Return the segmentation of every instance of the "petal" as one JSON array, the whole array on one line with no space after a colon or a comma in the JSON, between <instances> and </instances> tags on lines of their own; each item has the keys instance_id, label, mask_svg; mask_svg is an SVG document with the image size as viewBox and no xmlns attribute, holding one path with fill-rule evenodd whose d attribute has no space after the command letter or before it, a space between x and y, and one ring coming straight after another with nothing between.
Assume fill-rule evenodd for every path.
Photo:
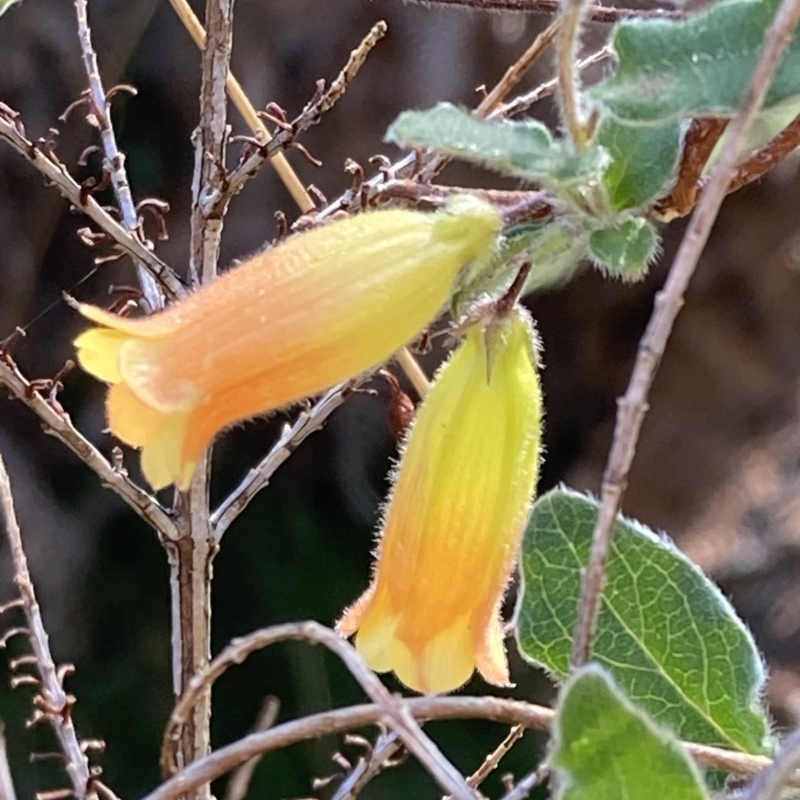
<instances>
[{"instance_id":1,"label":"petal","mask_svg":"<svg viewBox=\"0 0 800 800\"><path fill-rule=\"evenodd\" d=\"M398 678L410 688L423 693L438 693L449 692L459 688L469 680L475 668L475 660L466 615L456 619L451 626L435 636L430 640L421 655L407 650L405 659L399 659L394 668Z\"/></svg>"},{"instance_id":2,"label":"petal","mask_svg":"<svg viewBox=\"0 0 800 800\"><path fill-rule=\"evenodd\" d=\"M538 474L541 404L532 327L523 312L515 311L506 317L472 327L465 341L439 373L413 424L396 477L383 529L374 581L375 600L364 614L356 642L371 664L393 669L404 683L420 691L450 691L465 682L476 666L488 682L508 686L508 672L499 610L515 560ZM350 618L348 628L359 620Z\"/></svg>"},{"instance_id":3,"label":"petal","mask_svg":"<svg viewBox=\"0 0 800 800\"><path fill-rule=\"evenodd\" d=\"M488 626L475 630L478 640L474 645L476 668L486 682L496 686L507 687L511 685L509 677L508 665L504 641L503 627L501 622L499 605L494 611Z\"/></svg>"},{"instance_id":4,"label":"petal","mask_svg":"<svg viewBox=\"0 0 800 800\"><path fill-rule=\"evenodd\" d=\"M181 490L188 489L197 462L186 459L184 455L184 442L189 415L180 413L166 415L162 423L143 447L141 460L142 470L147 480L156 491L173 483Z\"/></svg>"},{"instance_id":5,"label":"petal","mask_svg":"<svg viewBox=\"0 0 800 800\"><path fill-rule=\"evenodd\" d=\"M110 387L107 399L106 408L109 428L114 435L126 444L136 447L141 447L149 441L163 422L165 417L163 413L146 405L133 394L125 384L119 383Z\"/></svg>"},{"instance_id":6,"label":"petal","mask_svg":"<svg viewBox=\"0 0 800 800\"><path fill-rule=\"evenodd\" d=\"M165 355L173 346L170 338L154 339L129 338L120 349L119 358L119 372L125 382L144 403L165 413L188 411L202 401L203 396L194 383L180 374L169 374L167 370L169 362Z\"/></svg>"},{"instance_id":7,"label":"petal","mask_svg":"<svg viewBox=\"0 0 800 800\"><path fill-rule=\"evenodd\" d=\"M119 354L121 347L128 338L126 334L114 330L98 328L84 332L75 339L74 343L77 350L77 359L82 368L99 379L111 383L119 383L122 379L119 370Z\"/></svg>"}]
</instances>

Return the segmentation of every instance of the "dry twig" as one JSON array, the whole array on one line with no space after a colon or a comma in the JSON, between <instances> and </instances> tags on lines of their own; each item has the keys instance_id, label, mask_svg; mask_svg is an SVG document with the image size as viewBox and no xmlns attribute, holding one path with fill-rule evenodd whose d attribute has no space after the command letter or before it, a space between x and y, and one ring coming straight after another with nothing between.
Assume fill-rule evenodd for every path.
<instances>
[{"instance_id":1,"label":"dry twig","mask_svg":"<svg viewBox=\"0 0 800 800\"><path fill-rule=\"evenodd\" d=\"M207 757L190 765L151 793L143 800L174 800L205 782L213 781L258 755L287 747L302 741L340 733L380 723L385 712L377 705L365 704L320 713L278 725L264 732L250 735L216 750ZM402 702L410 714L419 721L434 720L479 719L549 732L554 716L552 709L516 700L487 696L477 697L455 696L427 696L407 699ZM684 742L687 751L700 766L750 778L754 777L773 763L765 757ZM800 787L800 773L794 773L789 784Z\"/></svg>"},{"instance_id":2,"label":"dry twig","mask_svg":"<svg viewBox=\"0 0 800 800\"><path fill-rule=\"evenodd\" d=\"M65 768L68 775L74 796L78 800L88 800L96 797L92 784L92 775L73 724L71 710L76 700L65 692L62 681L64 676L54 663L49 646L49 640L43 622L28 568L20 531L16 517L10 481L3 461L0 455L0 503L10 547L14 573L14 583L19 591L29 633L29 638L35 657L35 667L38 673L37 695L34 701L41 718L46 720L54 731L65 758Z\"/></svg>"},{"instance_id":3,"label":"dry twig","mask_svg":"<svg viewBox=\"0 0 800 800\"><path fill-rule=\"evenodd\" d=\"M206 670L194 677L173 711L162 742L161 765L165 774L175 774L174 745L197 700L228 668L245 660L249 654L280 641L297 640L323 645L338 656L380 711L380 721L395 732L408 750L415 756L442 788L459 800L475 800L476 796L463 777L423 732L409 710L405 702L392 696L351 645L331 630L315 622L303 622L280 625L256 631L245 637L235 639L211 662ZM187 790L185 776L177 775L151 794L147 800L165 800L172 797L171 790L183 794ZM195 783L195 787L207 784Z\"/></svg>"},{"instance_id":4,"label":"dry twig","mask_svg":"<svg viewBox=\"0 0 800 800\"><path fill-rule=\"evenodd\" d=\"M550 23L534 40L526 50L506 71L500 80L495 86L483 99L475 111L478 116L488 116L520 82L524 76L537 61L542 54L551 46L561 31L561 21L560 16Z\"/></svg>"},{"instance_id":5,"label":"dry twig","mask_svg":"<svg viewBox=\"0 0 800 800\"><path fill-rule=\"evenodd\" d=\"M433 6L459 7L480 10L549 14L558 12L562 9L559 0L408 0ZM641 18L679 19L684 17L683 11L670 9L644 9L620 8L589 3L586 10L587 20L603 23L614 23L622 19Z\"/></svg>"},{"instance_id":6,"label":"dry twig","mask_svg":"<svg viewBox=\"0 0 800 800\"><path fill-rule=\"evenodd\" d=\"M271 139L271 135L260 119L236 78L229 72L226 79L226 89L232 101L248 126L259 139L265 143ZM272 159L272 164L283 183L303 212L311 211L315 205L282 152L276 152ZM203 51L206 41L206 32L186 0L170 0L176 13L198 47Z\"/></svg>"},{"instance_id":7,"label":"dry twig","mask_svg":"<svg viewBox=\"0 0 800 800\"><path fill-rule=\"evenodd\" d=\"M273 159L279 151L288 147L295 141L298 134L317 124L321 119L324 113L332 108L344 94L348 86L365 62L369 54L375 46L385 35L387 28L385 22L381 21L375 24L356 49L351 52L347 62L337 77L326 90L320 81L316 97L305 106L299 116L282 128L266 143L258 149L228 176L224 193L209 197L207 201L211 207L220 207L229 201L231 197L240 192L247 180L252 177L267 160ZM300 207L305 214L314 209L313 200L309 208L305 201Z\"/></svg>"},{"instance_id":8,"label":"dry twig","mask_svg":"<svg viewBox=\"0 0 800 800\"><path fill-rule=\"evenodd\" d=\"M342 404L353 389L354 383L348 382L330 389L309 411L300 414L292 426L287 426L281 436L264 458L228 496L212 514L210 522L215 537L218 542L232 522L237 518L261 489L266 486L274 473L309 435L321 428L331 413Z\"/></svg>"},{"instance_id":9,"label":"dry twig","mask_svg":"<svg viewBox=\"0 0 800 800\"><path fill-rule=\"evenodd\" d=\"M387 733L383 731L372 747L366 740L362 743L370 748L366 757L360 758L357 764L339 785L331 800L356 800L369 782L387 767L397 765L399 760L393 758L402 747L395 733Z\"/></svg>"},{"instance_id":10,"label":"dry twig","mask_svg":"<svg viewBox=\"0 0 800 800\"><path fill-rule=\"evenodd\" d=\"M546 763L540 765L537 769L524 778L505 795L501 800L525 800L530 794L532 790L543 783L549 777L550 771Z\"/></svg>"},{"instance_id":11,"label":"dry twig","mask_svg":"<svg viewBox=\"0 0 800 800\"><path fill-rule=\"evenodd\" d=\"M7 117L0 111L0 139L4 140L22 155L78 209L89 217L126 253L136 261L142 263L160 283L166 295L173 300L185 295L186 288L173 270L162 261L144 244L114 219L90 196L85 196L80 185L70 176L63 164L26 138L14 120Z\"/></svg>"},{"instance_id":12,"label":"dry twig","mask_svg":"<svg viewBox=\"0 0 800 800\"><path fill-rule=\"evenodd\" d=\"M488 755L478 769L467 779L470 786L477 787L481 785L486 779L498 766L503 757L508 753L513 746L523 735L525 731L525 727L521 724L515 724L510 731L497 748Z\"/></svg>"},{"instance_id":13,"label":"dry twig","mask_svg":"<svg viewBox=\"0 0 800 800\"><path fill-rule=\"evenodd\" d=\"M73 425L68 415L50 404L42 395L38 393L8 357L0 357L0 384L8 389L12 397L22 402L38 416L46 433L60 440L90 468L97 474L102 484L116 493L143 519L150 525L163 540L173 540L177 538L177 530L169 514L156 499L131 481L127 474L114 467Z\"/></svg>"},{"instance_id":14,"label":"dry twig","mask_svg":"<svg viewBox=\"0 0 800 800\"><path fill-rule=\"evenodd\" d=\"M534 89L513 99L496 109L493 113L489 114L488 118L507 118L524 112L541 100L554 94L558 87L558 79L555 78L541 84ZM576 63L575 72L579 74L588 68L597 64L612 54L609 46L605 46Z\"/></svg>"},{"instance_id":15,"label":"dry twig","mask_svg":"<svg viewBox=\"0 0 800 800\"><path fill-rule=\"evenodd\" d=\"M124 163L124 156L118 149L111 116L111 109L109 99L103 85L99 70L96 53L93 47L88 19L87 0L75 0L78 28L78 36L85 68L89 83L89 94L92 116L98 127L107 163L111 173L111 181L121 214L123 225L133 238L139 238L139 219L133 200ZM164 299L157 282L144 265L137 261L136 266L143 297L152 312L164 307Z\"/></svg>"},{"instance_id":16,"label":"dry twig","mask_svg":"<svg viewBox=\"0 0 800 800\"><path fill-rule=\"evenodd\" d=\"M674 261L663 289L657 294L653 312L639 347L636 360L625 396L619 401L614 435L603 478L600 507L594 530L589 562L583 576L578 621L573 642L572 663L575 668L589 661L605 580L605 568L614 524L619 510L641 427L647 408L647 397L674 323L682 305L685 292L726 194L743 143L762 105L772 78L800 17L800 0L783 0L765 38L764 48L738 113L729 126L728 137L693 216Z\"/></svg>"}]
</instances>

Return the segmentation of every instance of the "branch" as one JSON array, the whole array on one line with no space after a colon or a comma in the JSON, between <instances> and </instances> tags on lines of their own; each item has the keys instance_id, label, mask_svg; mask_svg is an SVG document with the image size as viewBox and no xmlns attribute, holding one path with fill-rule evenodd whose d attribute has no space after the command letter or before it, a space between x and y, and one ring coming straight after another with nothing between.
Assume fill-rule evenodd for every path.
<instances>
[{"instance_id":1,"label":"branch","mask_svg":"<svg viewBox=\"0 0 800 800\"><path fill-rule=\"evenodd\" d=\"M204 692L232 665L242 663L249 654L280 641L297 640L325 646L339 657L378 709L379 719L395 732L408 750L415 756L442 788L459 800L476 800L476 794L466 783L463 777L422 730L412 715L406 703L392 696L349 643L331 630L315 622L303 622L280 625L256 631L248 636L235 639L211 662L206 670L194 677L173 711L162 742L161 768L170 775L175 772L173 749L182 727L199 695ZM178 797L187 791L186 769L182 774L175 776L150 795L146 800L164 800ZM276 727L270 731L250 736L265 736L280 729ZM191 786L196 788L208 782L203 779ZM206 763L211 756L196 764Z\"/></svg>"},{"instance_id":2,"label":"branch","mask_svg":"<svg viewBox=\"0 0 800 800\"><path fill-rule=\"evenodd\" d=\"M90 468L97 474L102 484L116 493L144 520L150 525L163 540L173 540L177 538L177 530L167 511L159 504L157 500L130 480L126 473L114 467L73 425L67 413L51 404L39 394L9 358L0 356L0 384L8 389L12 397L22 402L40 418L45 432L60 440Z\"/></svg>"},{"instance_id":3,"label":"branch","mask_svg":"<svg viewBox=\"0 0 800 800\"><path fill-rule=\"evenodd\" d=\"M526 111L540 100L553 95L559 86L558 78L555 78L541 84L531 91L519 96L497 108L494 113L488 115L488 119L511 117ZM603 60L611 55L611 48L607 45L576 63L574 72L579 73Z\"/></svg>"},{"instance_id":4,"label":"branch","mask_svg":"<svg viewBox=\"0 0 800 800\"><path fill-rule=\"evenodd\" d=\"M501 798L501 800L525 800L536 787L543 783L550 776L550 768L546 763L542 763L539 767L524 778Z\"/></svg>"},{"instance_id":5,"label":"branch","mask_svg":"<svg viewBox=\"0 0 800 800\"><path fill-rule=\"evenodd\" d=\"M37 682L38 693L34 701L40 719L46 719L53 729L65 758L65 767L76 799L97 798L92 785L92 777L86 756L82 749L73 724L71 712L75 699L64 691L62 682L64 673L56 668L50 651L48 637L42 620L33 585L31 581L15 511L9 478L3 460L0 456L0 503L10 546L14 570L14 582L19 590L39 678Z\"/></svg>"},{"instance_id":6,"label":"branch","mask_svg":"<svg viewBox=\"0 0 800 800\"><path fill-rule=\"evenodd\" d=\"M187 767L149 794L144 800L177 800L182 794L219 778L252 758L308 740L378 724L383 720L383 711L378 705L364 704L324 712L281 724L263 732L249 735L217 750ZM488 696L478 697L456 696L425 696L403 700L406 709L417 721L468 719L479 719L543 731L550 730L555 713L552 709L516 700ZM683 746L700 766L751 778L771 765L771 760L765 757L685 742ZM800 774L793 774L791 785L800 786Z\"/></svg>"},{"instance_id":7,"label":"branch","mask_svg":"<svg viewBox=\"0 0 800 800\"><path fill-rule=\"evenodd\" d=\"M478 769L467 779L470 786L477 788L498 767L501 760L510 750L513 746L523 735L526 727L521 724L516 724L511 729L509 733L503 740L485 759Z\"/></svg>"},{"instance_id":8,"label":"branch","mask_svg":"<svg viewBox=\"0 0 800 800\"><path fill-rule=\"evenodd\" d=\"M709 236L735 170L739 152L763 102L775 71L800 17L800 0L783 0L766 34L764 48L737 115L730 124L727 138L718 161L711 172L708 184L696 208L663 288L656 297L654 309L639 348L626 394L619 402L613 441L604 472L599 513L595 524L589 562L583 576L578 621L573 642L572 665L578 667L589 660L605 582L605 569L614 523L617 517L647 406L647 397L674 323L683 302L683 296Z\"/></svg>"},{"instance_id":9,"label":"branch","mask_svg":"<svg viewBox=\"0 0 800 800\"><path fill-rule=\"evenodd\" d=\"M561 30L561 20L559 16L549 24L534 40L526 50L506 71L500 80L484 98L476 109L476 113L480 116L489 115L520 82L525 75L557 38Z\"/></svg>"},{"instance_id":10,"label":"branch","mask_svg":"<svg viewBox=\"0 0 800 800\"><path fill-rule=\"evenodd\" d=\"M206 0L206 21L207 33L203 49L200 103L200 123L193 135L195 147L195 165L192 189L192 199L190 272L194 284L209 282L216 278L222 229L227 202L214 209L208 205L207 198L221 194L227 181L225 163L228 130L226 89L232 42L233 0Z\"/></svg>"},{"instance_id":11,"label":"branch","mask_svg":"<svg viewBox=\"0 0 800 800\"><path fill-rule=\"evenodd\" d=\"M271 139L248 158L228 176L223 193L208 197L207 201L210 208L218 209L223 206L234 196L239 193L249 178L253 177L265 162L275 157L278 152L290 146L295 140L298 134L319 123L324 113L331 109L345 93L348 86L365 62L369 54L379 41L385 36L387 29L386 22L378 21L357 47L351 52L347 62L337 77L326 90L323 83L319 81L317 94L313 100L307 104L299 116L278 131ZM301 210L305 213L313 209L313 200L310 208L301 206Z\"/></svg>"},{"instance_id":12,"label":"branch","mask_svg":"<svg viewBox=\"0 0 800 800\"><path fill-rule=\"evenodd\" d=\"M231 524L244 510L257 493L267 485L275 472L310 434L320 429L332 412L342 404L353 389L354 383L348 382L330 389L308 412L302 412L292 426L286 426L282 435L264 458L229 495L212 514L210 522L215 538L219 540Z\"/></svg>"},{"instance_id":13,"label":"branch","mask_svg":"<svg viewBox=\"0 0 800 800\"><path fill-rule=\"evenodd\" d=\"M186 294L186 288L176 274L142 242L131 234L102 208L91 196L86 194L53 154L49 155L25 137L18 123L0 107L0 138L10 144L19 154L24 156L76 208L84 213L126 253L136 261L142 263L159 282L170 299L176 299Z\"/></svg>"},{"instance_id":14,"label":"branch","mask_svg":"<svg viewBox=\"0 0 800 800\"><path fill-rule=\"evenodd\" d=\"M557 13L562 9L559 0L406 0L409 2L432 6L459 7L484 11L488 10L546 14ZM602 23L614 23L623 19L638 18L681 19L686 16L682 11L669 9L640 9L611 7L597 4L591 4L586 7L587 17L590 21Z\"/></svg>"},{"instance_id":15,"label":"branch","mask_svg":"<svg viewBox=\"0 0 800 800\"><path fill-rule=\"evenodd\" d=\"M375 778L382 771L389 767L398 765L404 754L402 747L395 733L387 733L383 730L373 745L359 737L349 737L352 744L354 738L367 750L366 757L360 757L355 767L351 769L338 786L331 800L356 800L364 790L369 782ZM399 760L393 757L400 751ZM345 737L346 744L349 738Z\"/></svg>"},{"instance_id":16,"label":"branch","mask_svg":"<svg viewBox=\"0 0 800 800\"><path fill-rule=\"evenodd\" d=\"M238 81L231 72L227 72L226 89L233 103L249 127L262 143L270 141L271 135L257 114ZM303 213L314 209L314 203L283 153L277 152L272 159L272 165L281 180ZM206 40L206 32L186 0L170 0L174 10L199 49L204 49Z\"/></svg>"},{"instance_id":17,"label":"branch","mask_svg":"<svg viewBox=\"0 0 800 800\"><path fill-rule=\"evenodd\" d=\"M87 0L75 0L78 28L78 35L85 68L89 83L89 95L92 109L100 134L106 161L111 173L111 181L121 214L124 226L133 238L139 238L138 231L141 223L133 201L124 163L125 157L118 149L112 122L109 99L103 86L98 66L97 57L92 44L87 12ZM151 312L163 308L164 299L155 279L140 261L135 262L143 296Z\"/></svg>"}]
</instances>

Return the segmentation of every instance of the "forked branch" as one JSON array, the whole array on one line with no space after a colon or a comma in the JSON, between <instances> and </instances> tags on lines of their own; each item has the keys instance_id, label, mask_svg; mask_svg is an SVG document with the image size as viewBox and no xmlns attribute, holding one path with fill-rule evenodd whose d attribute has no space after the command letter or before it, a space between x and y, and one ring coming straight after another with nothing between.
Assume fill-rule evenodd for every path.
<instances>
[{"instance_id":1,"label":"forked branch","mask_svg":"<svg viewBox=\"0 0 800 800\"><path fill-rule=\"evenodd\" d=\"M381 722L394 731L409 751L415 756L442 788L458 800L476 800L476 795L459 772L446 758L430 738L422 731L405 702L392 696L351 645L331 630L315 622L303 622L280 625L260 630L235 640L213 660L205 671L195 676L178 702L169 721L162 744L162 768L166 774L175 774L174 746L180 735L181 728L191 713L196 700L230 667L243 661L252 653L277 642L289 640L297 640L325 646L339 657L379 710ZM174 796L170 792L178 791L178 796L187 791L185 770L183 775L177 775L151 794L147 800L165 800ZM206 784L202 780L195 788Z\"/></svg>"}]
</instances>

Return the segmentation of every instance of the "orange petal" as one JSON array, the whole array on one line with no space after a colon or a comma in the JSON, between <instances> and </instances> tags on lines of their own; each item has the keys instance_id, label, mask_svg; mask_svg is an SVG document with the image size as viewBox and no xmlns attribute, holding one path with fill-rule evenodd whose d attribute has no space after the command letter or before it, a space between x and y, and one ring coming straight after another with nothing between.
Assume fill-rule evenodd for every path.
<instances>
[{"instance_id":1,"label":"orange petal","mask_svg":"<svg viewBox=\"0 0 800 800\"><path fill-rule=\"evenodd\" d=\"M493 684L508 685L508 672L498 611L514 564L538 474L541 407L533 331L525 313L516 310L507 317L471 328L466 340L440 372L418 412L400 462L382 532L378 561L371 589L374 595L366 610L345 617L347 631L361 620L355 644L374 669L393 669L405 684L418 691L450 691L465 682L475 667Z\"/></svg>"}]
</instances>

